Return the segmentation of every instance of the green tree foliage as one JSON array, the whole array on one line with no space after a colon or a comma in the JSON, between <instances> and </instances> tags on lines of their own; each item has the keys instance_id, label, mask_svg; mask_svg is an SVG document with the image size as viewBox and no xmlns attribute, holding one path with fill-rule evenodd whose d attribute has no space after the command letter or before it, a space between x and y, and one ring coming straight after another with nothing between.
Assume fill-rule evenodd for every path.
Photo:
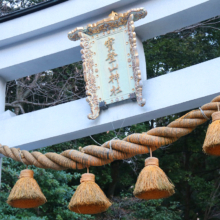
<instances>
[{"instance_id":1,"label":"green tree foliage","mask_svg":"<svg viewBox=\"0 0 220 220\"><path fill-rule=\"evenodd\" d=\"M220 24L219 26L220 18L210 21L210 26L202 26L196 29L188 29L184 31L175 33L169 33L163 36L159 36L149 40L144 43L144 47L147 64L147 74L148 78L152 78L158 76L171 72L184 68L206 61L220 56L220 51L219 47L220 43ZM213 28L210 27L212 23Z\"/></svg>"}]
</instances>

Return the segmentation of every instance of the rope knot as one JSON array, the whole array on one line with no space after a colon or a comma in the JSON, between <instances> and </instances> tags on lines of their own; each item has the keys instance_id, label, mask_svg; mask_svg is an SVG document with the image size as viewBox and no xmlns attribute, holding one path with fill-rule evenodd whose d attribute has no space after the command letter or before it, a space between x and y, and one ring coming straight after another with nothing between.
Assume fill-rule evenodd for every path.
<instances>
[{"instance_id":1,"label":"rope knot","mask_svg":"<svg viewBox=\"0 0 220 220\"><path fill-rule=\"evenodd\" d=\"M95 175L90 173L84 173L86 174L82 174L80 181L80 183L90 181L95 182Z\"/></svg>"},{"instance_id":2,"label":"rope knot","mask_svg":"<svg viewBox=\"0 0 220 220\"><path fill-rule=\"evenodd\" d=\"M81 153L85 153L84 149L80 146L79 148L78 148Z\"/></svg>"}]
</instances>

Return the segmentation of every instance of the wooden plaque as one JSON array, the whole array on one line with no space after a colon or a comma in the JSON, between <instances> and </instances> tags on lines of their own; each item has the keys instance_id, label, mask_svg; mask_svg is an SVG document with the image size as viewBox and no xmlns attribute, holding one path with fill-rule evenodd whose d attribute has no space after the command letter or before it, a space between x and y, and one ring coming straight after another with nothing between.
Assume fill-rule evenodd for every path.
<instances>
[{"instance_id":1,"label":"wooden plaque","mask_svg":"<svg viewBox=\"0 0 220 220\"><path fill-rule=\"evenodd\" d=\"M146 16L147 12L142 8L134 9L122 14L118 14L114 12L111 13L108 18L102 20L94 24L90 24L84 28L77 28L68 34L69 39L75 41L80 39L81 43L80 45L83 49L81 49L83 64L84 79L86 83L86 88L87 100L89 103L91 108L91 112L88 116L89 119L95 119L99 116L100 108L106 108L113 103L120 102L127 99L136 99L138 104L141 106L145 106L145 101L142 97L142 85L140 84L141 76L136 40L136 34L134 31L134 22Z\"/></svg>"}]
</instances>

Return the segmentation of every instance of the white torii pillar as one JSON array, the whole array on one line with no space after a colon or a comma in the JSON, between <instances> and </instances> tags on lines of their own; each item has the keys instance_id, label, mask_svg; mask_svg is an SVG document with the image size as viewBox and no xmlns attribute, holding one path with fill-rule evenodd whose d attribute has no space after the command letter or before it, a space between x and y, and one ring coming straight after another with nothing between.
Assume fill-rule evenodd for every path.
<instances>
[{"instance_id":1,"label":"white torii pillar","mask_svg":"<svg viewBox=\"0 0 220 220\"><path fill-rule=\"evenodd\" d=\"M6 84L5 80L3 80L0 76L0 115L4 113L5 109L5 92ZM2 165L2 157L0 157L0 189L1 187L1 181Z\"/></svg>"}]
</instances>

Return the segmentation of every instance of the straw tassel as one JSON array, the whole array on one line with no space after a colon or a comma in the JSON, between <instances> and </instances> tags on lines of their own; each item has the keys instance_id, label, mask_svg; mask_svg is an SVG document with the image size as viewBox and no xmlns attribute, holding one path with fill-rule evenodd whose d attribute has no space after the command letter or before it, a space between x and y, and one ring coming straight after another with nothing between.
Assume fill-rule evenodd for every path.
<instances>
[{"instance_id":1,"label":"straw tassel","mask_svg":"<svg viewBox=\"0 0 220 220\"><path fill-rule=\"evenodd\" d=\"M35 173L31 170L26 169L21 171L19 178L15 185L11 191L9 196L7 202L10 206L17 208L35 208L39 206L44 204L47 201L40 188L36 181L33 177Z\"/></svg>"},{"instance_id":2,"label":"straw tassel","mask_svg":"<svg viewBox=\"0 0 220 220\"><path fill-rule=\"evenodd\" d=\"M101 189L95 182L95 174L86 173L84 174L83 174L80 180L80 184L77 188L69 204L69 209L74 212L81 214L95 214L100 213L105 211L112 205Z\"/></svg>"},{"instance_id":3,"label":"straw tassel","mask_svg":"<svg viewBox=\"0 0 220 220\"><path fill-rule=\"evenodd\" d=\"M151 156L145 160L145 167L141 172L138 177L135 187L134 192L134 196L140 199L144 199L148 200L153 199L159 199L168 197L174 194L175 193L174 189L174 185L171 183L166 175L163 171L163 170L159 168L159 161L156 157L152 157L152 153L150 149Z\"/></svg>"},{"instance_id":4,"label":"straw tassel","mask_svg":"<svg viewBox=\"0 0 220 220\"><path fill-rule=\"evenodd\" d=\"M205 140L203 146L203 151L207 154L211 155L220 156L220 111L219 111L212 114L212 122L209 126L206 135Z\"/></svg>"}]
</instances>

